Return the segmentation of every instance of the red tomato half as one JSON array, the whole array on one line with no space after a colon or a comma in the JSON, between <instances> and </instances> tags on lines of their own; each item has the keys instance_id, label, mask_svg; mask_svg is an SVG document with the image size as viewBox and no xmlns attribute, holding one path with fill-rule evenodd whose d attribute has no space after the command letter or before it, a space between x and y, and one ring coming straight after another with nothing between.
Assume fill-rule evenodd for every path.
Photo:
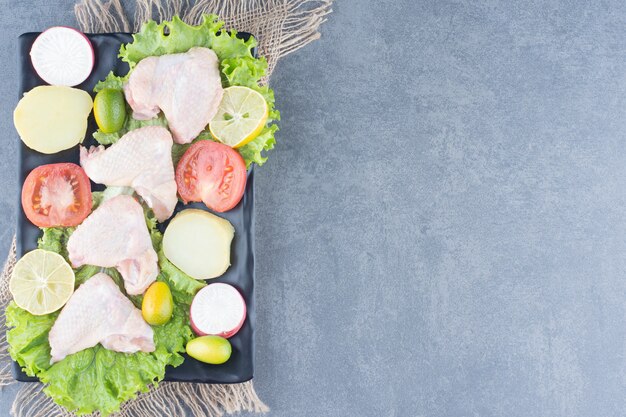
<instances>
[{"instance_id":1,"label":"red tomato half","mask_svg":"<svg viewBox=\"0 0 626 417\"><path fill-rule=\"evenodd\" d=\"M22 206L27 218L38 227L78 226L90 213L92 208L92 197L89 179L81 167L72 163L59 163L40 166L31 171L25 180L22 190Z\"/></svg>"},{"instance_id":2,"label":"red tomato half","mask_svg":"<svg viewBox=\"0 0 626 417\"><path fill-rule=\"evenodd\" d=\"M241 199L245 189L247 173L245 163L237 151L226 145L208 140L201 140L192 145L183 155L176 169L176 181L179 194L184 203L202 201L209 208L217 212L225 212L235 207Z\"/></svg>"}]
</instances>

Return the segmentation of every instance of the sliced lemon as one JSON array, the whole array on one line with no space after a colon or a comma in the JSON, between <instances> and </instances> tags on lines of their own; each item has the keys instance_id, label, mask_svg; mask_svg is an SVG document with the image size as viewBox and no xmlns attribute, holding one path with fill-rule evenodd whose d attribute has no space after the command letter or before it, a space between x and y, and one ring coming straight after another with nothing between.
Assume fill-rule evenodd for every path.
<instances>
[{"instance_id":1,"label":"sliced lemon","mask_svg":"<svg viewBox=\"0 0 626 417\"><path fill-rule=\"evenodd\" d=\"M51 313L59 309L68 301L74 290L75 278L74 271L61 255L53 252L40 249L36 249L24 255L15 265L9 284L9 288L16 304L33 315L43 315Z\"/></svg>"},{"instance_id":2,"label":"sliced lemon","mask_svg":"<svg viewBox=\"0 0 626 417\"><path fill-rule=\"evenodd\" d=\"M224 94L217 113L209 125L210 132L216 140L234 148L240 147L246 144L259 135L266 123L269 109L266 101L260 93L247 87L238 86L235 86L224 89Z\"/></svg>"}]
</instances>

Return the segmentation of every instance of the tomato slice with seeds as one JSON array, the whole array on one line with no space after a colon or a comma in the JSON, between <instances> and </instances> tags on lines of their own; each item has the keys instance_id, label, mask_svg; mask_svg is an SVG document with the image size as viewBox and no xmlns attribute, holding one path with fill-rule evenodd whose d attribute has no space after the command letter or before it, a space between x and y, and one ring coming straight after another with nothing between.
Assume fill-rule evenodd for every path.
<instances>
[{"instance_id":1,"label":"tomato slice with seeds","mask_svg":"<svg viewBox=\"0 0 626 417\"><path fill-rule=\"evenodd\" d=\"M241 199L245 189L247 172L245 162L238 152L226 145L208 140L202 140L195 143L185 152L176 168L176 181L179 195L185 203L202 201L209 208L217 212L225 212L235 207Z\"/></svg>"},{"instance_id":2,"label":"tomato slice with seeds","mask_svg":"<svg viewBox=\"0 0 626 417\"><path fill-rule=\"evenodd\" d=\"M78 165L71 163L60 163L39 166L29 173L25 180L22 190L22 206L27 218L38 227L77 226L90 214L92 207L92 199L90 183L85 171Z\"/></svg>"}]
</instances>

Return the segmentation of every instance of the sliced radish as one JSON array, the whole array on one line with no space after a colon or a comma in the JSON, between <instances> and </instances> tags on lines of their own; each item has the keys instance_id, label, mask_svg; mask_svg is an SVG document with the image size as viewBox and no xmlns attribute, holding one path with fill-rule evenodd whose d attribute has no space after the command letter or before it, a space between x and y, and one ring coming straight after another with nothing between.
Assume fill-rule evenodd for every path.
<instances>
[{"instance_id":1,"label":"sliced radish","mask_svg":"<svg viewBox=\"0 0 626 417\"><path fill-rule=\"evenodd\" d=\"M190 321L193 329L199 336L210 335L216 335L226 338L230 338L238 332L244 323L246 315L246 305L244 300L238 290L229 284L221 283L215 283L207 286L198 292L192 301L190 312Z\"/></svg>"},{"instance_id":2,"label":"sliced radish","mask_svg":"<svg viewBox=\"0 0 626 417\"><path fill-rule=\"evenodd\" d=\"M84 34L75 29L62 26L48 28L38 36L31 47L30 55L33 66L40 77L47 83L51 85L74 86L84 82L90 74L94 65L94 51L90 41Z\"/></svg>"}]
</instances>

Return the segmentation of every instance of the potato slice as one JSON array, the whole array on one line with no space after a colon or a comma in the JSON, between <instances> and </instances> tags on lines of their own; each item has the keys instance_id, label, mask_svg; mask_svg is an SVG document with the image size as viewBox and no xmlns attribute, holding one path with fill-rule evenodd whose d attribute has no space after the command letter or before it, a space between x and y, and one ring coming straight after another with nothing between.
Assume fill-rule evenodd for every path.
<instances>
[{"instance_id":1,"label":"potato slice","mask_svg":"<svg viewBox=\"0 0 626 417\"><path fill-rule=\"evenodd\" d=\"M39 86L26 93L19 102L14 112L14 124L22 140L29 148L45 154L52 154L75 146L84 139L87 128L87 119L93 106L93 102L91 96L83 90L62 86Z\"/></svg>"},{"instance_id":2,"label":"potato slice","mask_svg":"<svg viewBox=\"0 0 626 417\"><path fill-rule=\"evenodd\" d=\"M163 248L165 256L176 266L187 274L196 279L207 279L219 277L230 267L230 248L234 233L234 229L230 222L206 211L195 209L186 209L177 214L170 222L163 236Z\"/></svg>"}]
</instances>

